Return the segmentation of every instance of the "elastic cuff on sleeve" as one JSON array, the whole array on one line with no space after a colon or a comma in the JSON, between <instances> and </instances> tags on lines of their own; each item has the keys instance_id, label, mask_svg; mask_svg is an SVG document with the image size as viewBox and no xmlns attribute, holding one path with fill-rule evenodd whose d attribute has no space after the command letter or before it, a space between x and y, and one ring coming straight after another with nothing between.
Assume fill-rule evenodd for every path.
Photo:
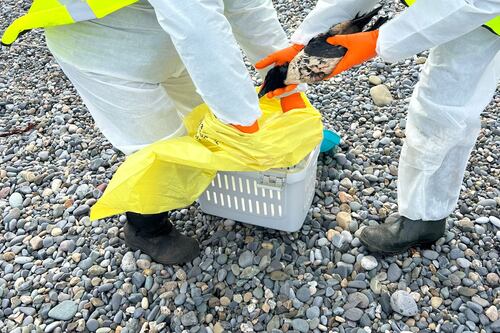
<instances>
[{"instance_id":1,"label":"elastic cuff on sleeve","mask_svg":"<svg viewBox=\"0 0 500 333\"><path fill-rule=\"evenodd\" d=\"M308 36L295 32L291 37L290 39L291 43L296 44L305 45L309 44L307 43L313 38L309 36Z\"/></svg>"}]
</instances>

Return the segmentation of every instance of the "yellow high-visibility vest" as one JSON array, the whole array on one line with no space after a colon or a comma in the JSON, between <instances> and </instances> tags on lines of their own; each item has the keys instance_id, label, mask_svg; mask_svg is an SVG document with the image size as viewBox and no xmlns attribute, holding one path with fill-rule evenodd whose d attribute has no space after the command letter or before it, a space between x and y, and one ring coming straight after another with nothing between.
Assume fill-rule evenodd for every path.
<instances>
[{"instance_id":1,"label":"yellow high-visibility vest","mask_svg":"<svg viewBox=\"0 0 500 333\"><path fill-rule=\"evenodd\" d=\"M484 27L499 36L500 36L500 16L498 16L482 25ZM402 0L402 1L406 6L410 6L415 3L416 0Z\"/></svg>"},{"instance_id":2,"label":"yellow high-visibility vest","mask_svg":"<svg viewBox=\"0 0 500 333\"><path fill-rule=\"evenodd\" d=\"M1 39L2 45L10 45L17 39L19 35L32 29L69 24L103 17L110 14L139 0L34 0L29 12L15 20L5 31Z\"/></svg>"},{"instance_id":3,"label":"yellow high-visibility vest","mask_svg":"<svg viewBox=\"0 0 500 333\"><path fill-rule=\"evenodd\" d=\"M10 45L24 32L37 28L69 24L103 17L111 13L138 1L139 0L34 0L34 1L28 13L17 19L6 29L0 41L4 45ZM482 25L494 33L500 36L500 16L497 17ZM408 6L412 5L416 0L401 0Z\"/></svg>"}]
</instances>

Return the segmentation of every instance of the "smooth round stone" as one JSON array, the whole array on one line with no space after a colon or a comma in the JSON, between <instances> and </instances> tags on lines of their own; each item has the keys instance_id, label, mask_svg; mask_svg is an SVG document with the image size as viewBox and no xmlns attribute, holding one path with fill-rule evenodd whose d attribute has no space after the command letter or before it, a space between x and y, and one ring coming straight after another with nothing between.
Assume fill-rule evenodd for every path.
<instances>
[{"instance_id":1,"label":"smooth round stone","mask_svg":"<svg viewBox=\"0 0 500 333\"><path fill-rule=\"evenodd\" d=\"M61 250L65 252L72 252L75 250L76 246L75 242L72 240L65 240L61 242L59 247L60 249Z\"/></svg>"},{"instance_id":2,"label":"smooth round stone","mask_svg":"<svg viewBox=\"0 0 500 333\"><path fill-rule=\"evenodd\" d=\"M363 268L368 271L374 269L378 266L378 262L375 257L371 256L366 256L361 259L361 263L360 263Z\"/></svg>"},{"instance_id":3,"label":"smooth round stone","mask_svg":"<svg viewBox=\"0 0 500 333\"><path fill-rule=\"evenodd\" d=\"M121 269L125 272L131 272L136 270L137 269L136 262L133 252L128 251L124 256L123 256L121 264Z\"/></svg>"},{"instance_id":4,"label":"smooth round stone","mask_svg":"<svg viewBox=\"0 0 500 333\"><path fill-rule=\"evenodd\" d=\"M441 305L443 303L443 299L439 297L432 297L430 301L431 305L434 309L438 309Z\"/></svg>"},{"instance_id":5,"label":"smooth round stone","mask_svg":"<svg viewBox=\"0 0 500 333\"><path fill-rule=\"evenodd\" d=\"M393 100L392 94L391 93L386 85L380 84L370 88L370 94L374 103L378 106L386 106L390 104Z\"/></svg>"},{"instance_id":6,"label":"smooth round stone","mask_svg":"<svg viewBox=\"0 0 500 333\"><path fill-rule=\"evenodd\" d=\"M378 85L382 83L382 79L378 76L374 75L370 75L368 78L369 82L374 85Z\"/></svg>"},{"instance_id":7,"label":"smooth round stone","mask_svg":"<svg viewBox=\"0 0 500 333\"><path fill-rule=\"evenodd\" d=\"M320 310L318 306L312 306L306 310L306 316L308 319L312 319L317 318L320 316Z\"/></svg>"},{"instance_id":8,"label":"smooth round stone","mask_svg":"<svg viewBox=\"0 0 500 333\"><path fill-rule=\"evenodd\" d=\"M4 222L6 224L14 220L18 220L20 218L21 214L21 210L18 208L12 208L9 212L9 214L5 217Z\"/></svg>"},{"instance_id":9,"label":"smooth round stone","mask_svg":"<svg viewBox=\"0 0 500 333\"><path fill-rule=\"evenodd\" d=\"M497 228L500 229L500 218L494 217L496 216L490 216L489 219L492 224Z\"/></svg>"},{"instance_id":10,"label":"smooth round stone","mask_svg":"<svg viewBox=\"0 0 500 333\"><path fill-rule=\"evenodd\" d=\"M439 253L435 251L431 250L424 250L423 252L423 256L428 259L431 260L435 260L439 257Z\"/></svg>"},{"instance_id":11,"label":"smooth round stone","mask_svg":"<svg viewBox=\"0 0 500 333\"><path fill-rule=\"evenodd\" d=\"M224 281L224 279L225 279L227 275L227 271L224 269L220 269L217 273L218 281Z\"/></svg>"},{"instance_id":12,"label":"smooth round stone","mask_svg":"<svg viewBox=\"0 0 500 333\"><path fill-rule=\"evenodd\" d=\"M342 261L349 264L354 264L356 259L355 256L352 255L348 253L344 253L342 256Z\"/></svg>"},{"instance_id":13,"label":"smooth round stone","mask_svg":"<svg viewBox=\"0 0 500 333\"><path fill-rule=\"evenodd\" d=\"M484 224L489 222L489 218L487 217L478 217L480 218L476 218L475 222L480 224Z\"/></svg>"},{"instance_id":14,"label":"smooth round stone","mask_svg":"<svg viewBox=\"0 0 500 333\"><path fill-rule=\"evenodd\" d=\"M16 192L14 192L9 198L9 205L13 208L17 208L19 209L23 207L23 203L24 199L22 195L20 193Z\"/></svg>"},{"instance_id":15,"label":"smooth round stone","mask_svg":"<svg viewBox=\"0 0 500 333\"><path fill-rule=\"evenodd\" d=\"M353 280L348 282L348 287L352 288L361 289L365 289L367 287L367 283L365 281L361 280Z\"/></svg>"},{"instance_id":16,"label":"smooth round stone","mask_svg":"<svg viewBox=\"0 0 500 333\"><path fill-rule=\"evenodd\" d=\"M254 255L253 253L249 251L244 251L240 256L238 260L238 263L240 267L245 268L251 266L253 263Z\"/></svg>"},{"instance_id":17,"label":"smooth round stone","mask_svg":"<svg viewBox=\"0 0 500 333\"><path fill-rule=\"evenodd\" d=\"M465 268L465 269L470 267L472 263L468 260L464 258L459 258L456 260L458 265L463 268Z\"/></svg>"},{"instance_id":18,"label":"smooth round stone","mask_svg":"<svg viewBox=\"0 0 500 333\"><path fill-rule=\"evenodd\" d=\"M303 286L297 290L296 295L297 299L305 303L309 301L311 296L309 288L307 285L305 285Z\"/></svg>"},{"instance_id":19,"label":"smooth round stone","mask_svg":"<svg viewBox=\"0 0 500 333\"><path fill-rule=\"evenodd\" d=\"M123 298L124 297L120 294L115 292L112 297L111 300L111 305L113 310L116 311L119 309Z\"/></svg>"},{"instance_id":20,"label":"smooth round stone","mask_svg":"<svg viewBox=\"0 0 500 333\"><path fill-rule=\"evenodd\" d=\"M388 280L392 282L395 282L399 280L402 274L402 272L398 265L396 263L392 263L389 267L387 273Z\"/></svg>"},{"instance_id":21,"label":"smooth round stone","mask_svg":"<svg viewBox=\"0 0 500 333\"><path fill-rule=\"evenodd\" d=\"M458 293L463 296L471 297L475 295L477 293L477 289L466 287L461 286L459 287L458 288Z\"/></svg>"},{"instance_id":22,"label":"smooth round stone","mask_svg":"<svg viewBox=\"0 0 500 333\"><path fill-rule=\"evenodd\" d=\"M96 333L107 333L111 332L112 329L108 327L100 327L102 328L98 328L96 331Z\"/></svg>"},{"instance_id":23,"label":"smooth round stone","mask_svg":"<svg viewBox=\"0 0 500 333\"><path fill-rule=\"evenodd\" d=\"M363 309L368 307L369 305L369 298L364 293L360 292L355 292L353 293L348 295L348 299L347 297L348 303L356 304L356 307L361 308Z\"/></svg>"},{"instance_id":24,"label":"smooth round stone","mask_svg":"<svg viewBox=\"0 0 500 333\"><path fill-rule=\"evenodd\" d=\"M457 248L453 248L450 252L449 255L450 259L455 260L459 258L463 258L464 256L464 252L461 250Z\"/></svg>"},{"instance_id":25,"label":"smooth round stone","mask_svg":"<svg viewBox=\"0 0 500 333\"><path fill-rule=\"evenodd\" d=\"M309 332L309 324L306 320L298 318L292 320L292 328L300 332L305 333Z\"/></svg>"},{"instance_id":26,"label":"smooth round stone","mask_svg":"<svg viewBox=\"0 0 500 333\"><path fill-rule=\"evenodd\" d=\"M216 260L218 264L223 265L227 262L228 258L227 255L223 254L222 254L218 256Z\"/></svg>"},{"instance_id":27,"label":"smooth round stone","mask_svg":"<svg viewBox=\"0 0 500 333\"><path fill-rule=\"evenodd\" d=\"M50 151L42 151L38 153L38 157L39 157L41 161L46 161L48 160L50 155L49 152Z\"/></svg>"},{"instance_id":28,"label":"smooth round stone","mask_svg":"<svg viewBox=\"0 0 500 333\"><path fill-rule=\"evenodd\" d=\"M95 332L99 327L99 322L95 319L89 319L86 324L87 329L91 332Z\"/></svg>"},{"instance_id":29,"label":"smooth round stone","mask_svg":"<svg viewBox=\"0 0 500 333\"><path fill-rule=\"evenodd\" d=\"M489 273L486 275L486 279L487 283L491 285L492 286L496 286L500 284L500 278L498 274L494 273Z\"/></svg>"}]
</instances>

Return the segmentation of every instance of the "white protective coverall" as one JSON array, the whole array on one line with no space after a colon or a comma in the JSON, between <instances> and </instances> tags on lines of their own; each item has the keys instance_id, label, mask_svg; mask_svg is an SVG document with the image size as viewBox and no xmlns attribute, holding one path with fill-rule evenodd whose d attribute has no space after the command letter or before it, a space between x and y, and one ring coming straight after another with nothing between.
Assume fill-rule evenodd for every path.
<instances>
[{"instance_id":1,"label":"white protective coverall","mask_svg":"<svg viewBox=\"0 0 500 333\"><path fill-rule=\"evenodd\" d=\"M437 220L447 217L456 206L467 161L480 130L480 114L491 100L500 77L500 37L480 26L500 14L500 0L418 0L415 4L380 28L376 52L384 61L394 62L430 48L431 52L416 86L409 106L405 140L399 161L398 202L400 215L416 220ZM377 0L320 0L291 38L292 43L305 44L313 37L339 22L352 18L359 12L366 12L376 6Z\"/></svg>"},{"instance_id":2,"label":"white protective coverall","mask_svg":"<svg viewBox=\"0 0 500 333\"><path fill-rule=\"evenodd\" d=\"M92 115L96 124L111 143L125 153L129 154L155 141L184 134L183 116L204 101L222 122L247 126L252 124L261 114L254 86L244 63L239 44L252 63L288 45L288 40L279 22L271 0L202 0L190 1L168 0L143 0L100 19L67 25L47 28L45 32L48 46L63 70L73 84Z\"/></svg>"}]
</instances>

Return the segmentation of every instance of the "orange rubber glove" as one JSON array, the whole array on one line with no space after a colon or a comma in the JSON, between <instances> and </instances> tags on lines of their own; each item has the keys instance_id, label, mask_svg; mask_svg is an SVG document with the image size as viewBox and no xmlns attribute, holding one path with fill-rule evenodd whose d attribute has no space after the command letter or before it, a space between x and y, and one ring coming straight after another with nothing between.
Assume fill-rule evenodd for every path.
<instances>
[{"instance_id":1,"label":"orange rubber glove","mask_svg":"<svg viewBox=\"0 0 500 333\"><path fill-rule=\"evenodd\" d=\"M288 96L282 97L280 100L282 111L285 113L291 110L301 108L305 108L306 106L300 94L301 93L295 93Z\"/></svg>"},{"instance_id":2,"label":"orange rubber glove","mask_svg":"<svg viewBox=\"0 0 500 333\"><path fill-rule=\"evenodd\" d=\"M275 52L269 55L256 63L255 67L260 70L271 65L279 66L289 62L304 48L304 45L298 44L292 44L291 46ZM295 84L289 85L283 88L280 88L266 94L267 97L270 98L275 97L293 90L298 86Z\"/></svg>"},{"instance_id":3,"label":"orange rubber glove","mask_svg":"<svg viewBox=\"0 0 500 333\"><path fill-rule=\"evenodd\" d=\"M232 126L244 133L250 134L253 133L257 132L259 129L258 121L255 121L252 125L248 126L237 125L233 124Z\"/></svg>"},{"instance_id":4,"label":"orange rubber glove","mask_svg":"<svg viewBox=\"0 0 500 333\"><path fill-rule=\"evenodd\" d=\"M291 46L275 52L269 55L263 59L257 62L255 66L258 69L262 69L271 65L282 65L286 63L291 61L305 46L298 44L292 44Z\"/></svg>"},{"instance_id":5,"label":"orange rubber glove","mask_svg":"<svg viewBox=\"0 0 500 333\"><path fill-rule=\"evenodd\" d=\"M352 34L332 36L327 39L328 44L339 45L347 48L347 52L337 65L331 74L326 79L328 79L340 73L364 62L376 56L376 48L379 30L375 30L371 31L363 32Z\"/></svg>"},{"instance_id":6,"label":"orange rubber glove","mask_svg":"<svg viewBox=\"0 0 500 333\"><path fill-rule=\"evenodd\" d=\"M283 88L279 88L267 93L266 96L269 98L277 97L281 95L289 92L297 88L298 85L296 84L290 84L292 85L288 85Z\"/></svg>"},{"instance_id":7,"label":"orange rubber glove","mask_svg":"<svg viewBox=\"0 0 500 333\"><path fill-rule=\"evenodd\" d=\"M280 100L282 111L285 113L291 110L301 108L305 108L306 106L299 92L294 94L281 98ZM259 126L258 121L255 121L251 126L245 126L232 124L233 127L244 133L250 134L259 131Z\"/></svg>"}]
</instances>

